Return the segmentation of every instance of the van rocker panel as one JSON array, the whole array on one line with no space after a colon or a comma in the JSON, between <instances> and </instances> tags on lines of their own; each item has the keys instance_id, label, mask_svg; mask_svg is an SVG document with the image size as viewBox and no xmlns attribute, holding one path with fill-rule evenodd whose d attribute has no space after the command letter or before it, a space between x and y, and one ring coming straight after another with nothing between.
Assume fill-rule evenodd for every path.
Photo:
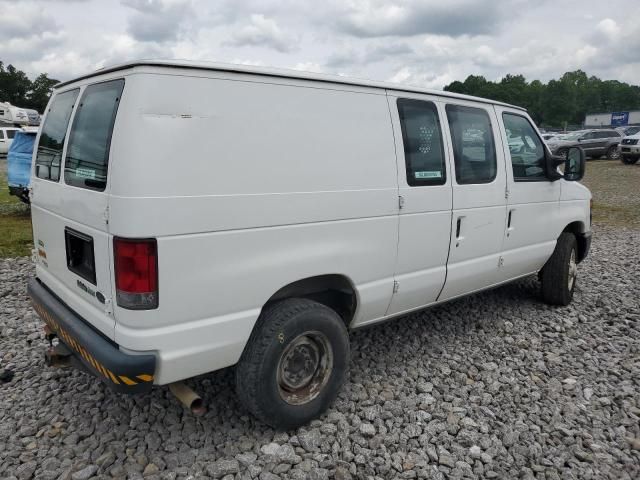
<instances>
[{"instance_id":1,"label":"van rocker panel","mask_svg":"<svg viewBox=\"0 0 640 480\"><path fill-rule=\"evenodd\" d=\"M86 324L84 320L79 317L57 298L36 278L31 278L28 284L28 293L32 301L34 308L41 318L66 346L88 371L106 383L112 390L123 393L141 393L149 391L153 385L156 362L155 356L150 354L127 354L119 350L117 346L106 339Z\"/></svg>"}]
</instances>

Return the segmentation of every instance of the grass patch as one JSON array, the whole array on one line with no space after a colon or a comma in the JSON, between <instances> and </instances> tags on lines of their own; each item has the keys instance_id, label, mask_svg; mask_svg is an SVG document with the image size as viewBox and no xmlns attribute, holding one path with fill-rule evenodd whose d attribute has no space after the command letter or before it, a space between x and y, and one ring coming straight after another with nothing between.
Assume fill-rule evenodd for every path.
<instances>
[{"instance_id":1,"label":"grass patch","mask_svg":"<svg viewBox=\"0 0 640 480\"><path fill-rule=\"evenodd\" d=\"M583 183L591 190L593 197L593 221L596 226L624 227L634 229L640 228L640 193L638 189L640 182L640 164L632 165L624 165L620 160L592 160L587 163L586 173Z\"/></svg>"},{"instance_id":2,"label":"grass patch","mask_svg":"<svg viewBox=\"0 0 640 480\"><path fill-rule=\"evenodd\" d=\"M30 208L19 200L17 197L9 195L6 173L6 158L0 159L0 258L23 256L29 255L32 248L32 230L30 214Z\"/></svg>"}]
</instances>

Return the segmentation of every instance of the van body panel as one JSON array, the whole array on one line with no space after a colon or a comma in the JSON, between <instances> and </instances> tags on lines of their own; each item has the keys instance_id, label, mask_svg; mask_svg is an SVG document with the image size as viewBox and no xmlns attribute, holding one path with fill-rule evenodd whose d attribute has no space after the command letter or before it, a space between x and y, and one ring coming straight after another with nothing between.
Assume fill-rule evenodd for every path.
<instances>
[{"instance_id":1,"label":"van body panel","mask_svg":"<svg viewBox=\"0 0 640 480\"><path fill-rule=\"evenodd\" d=\"M515 181L504 118L504 114L510 114L525 118L543 148L545 144L533 122L521 111L500 106L495 106L502 142L502 147L507 163L507 218L510 225L504 230L503 249L503 277L506 278L539 270L545 263L553 252L559 234L556 229L548 228L549 224L562 223L559 217L561 185L563 181L552 182L545 178L539 181Z\"/></svg>"},{"instance_id":2,"label":"van body panel","mask_svg":"<svg viewBox=\"0 0 640 480\"><path fill-rule=\"evenodd\" d=\"M397 167L397 177L399 192L403 203L399 213L398 246L398 259L395 271L395 280L399 285L386 314L391 315L435 302L445 283L450 238L452 202L451 172L448 168L448 160L445 161L446 181L441 185L423 185L409 186L407 178L407 169L402 131L397 103L399 98L422 101L434 104L438 113L442 119L442 107L437 97L415 94L408 94L400 96L389 95L388 99L396 145ZM446 129L440 120L441 133L444 139L447 134ZM445 160L448 153L444 148Z\"/></svg>"},{"instance_id":3,"label":"van body panel","mask_svg":"<svg viewBox=\"0 0 640 480\"><path fill-rule=\"evenodd\" d=\"M501 147L502 141L493 107L462 101L452 100L444 102L446 106L455 106L472 108L485 113L491 128L491 134L495 147L496 166L495 177L488 183L460 184L457 176L454 151L454 143L450 126L447 142L451 172L455 172L452 185L453 193L453 206L451 221L451 236L447 270L447 280L438 300L446 300L460 295L466 292L475 291L485 286L500 282L502 278L499 269L500 258L506 224L506 200L505 196L506 182L504 153ZM444 123L449 124L449 113L445 111Z\"/></svg>"}]
</instances>

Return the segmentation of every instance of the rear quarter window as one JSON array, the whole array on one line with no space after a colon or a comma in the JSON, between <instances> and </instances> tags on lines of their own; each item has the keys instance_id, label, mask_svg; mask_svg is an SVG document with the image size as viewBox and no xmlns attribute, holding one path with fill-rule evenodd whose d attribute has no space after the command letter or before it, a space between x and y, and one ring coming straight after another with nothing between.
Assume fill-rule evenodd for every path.
<instances>
[{"instance_id":1,"label":"rear quarter window","mask_svg":"<svg viewBox=\"0 0 640 480\"><path fill-rule=\"evenodd\" d=\"M109 153L113 128L120 99L124 86L124 80L120 79L88 86L83 93L74 118L70 134L65 161L64 178L67 184L78 187L101 191L106 188Z\"/></svg>"}]
</instances>

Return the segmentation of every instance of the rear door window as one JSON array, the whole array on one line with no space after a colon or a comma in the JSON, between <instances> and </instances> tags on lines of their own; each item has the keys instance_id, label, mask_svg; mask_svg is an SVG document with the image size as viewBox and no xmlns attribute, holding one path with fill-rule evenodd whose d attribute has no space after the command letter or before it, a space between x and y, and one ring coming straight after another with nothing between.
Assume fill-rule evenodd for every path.
<instances>
[{"instance_id":1,"label":"rear door window","mask_svg":"<svg viewBox=\"0 0 640 480\"><path fill-rule=\"evenodd\" d=\"M59 182L63 146L65 141L69 120L77 97L80 89L74 89L56 95L50 107L46 116L46 120L43 126L37 150L35 165L35 173L38 178Z\"/></svg>"},{"instance_id":2,"label":"rear door window","mask_svg":"<svg viewBox=\"0 0 640 480\"><path fill-rule=\"evenodd\" d=\"M106 185L109 153L112 133L118 106L124 85L124 79L112 81L91 85L86 88L81 98L75 115L70 134L65 161L64 176L66 184L78 187L101 191L105 189Z\"/></svg>"},{"instance_id":3,"label":"rear door window","mask_svg":"<svg viewBox=\"0 0 640 480\"><path fill-rule=\"evenodd\" d=\"M496 151L491 123L488 113L484 109L450 104L445 107L453 146L456 177L457 184L477 184L490 183L496 178L497 170L497 164Z\"/></svg>"}]
</instances>

